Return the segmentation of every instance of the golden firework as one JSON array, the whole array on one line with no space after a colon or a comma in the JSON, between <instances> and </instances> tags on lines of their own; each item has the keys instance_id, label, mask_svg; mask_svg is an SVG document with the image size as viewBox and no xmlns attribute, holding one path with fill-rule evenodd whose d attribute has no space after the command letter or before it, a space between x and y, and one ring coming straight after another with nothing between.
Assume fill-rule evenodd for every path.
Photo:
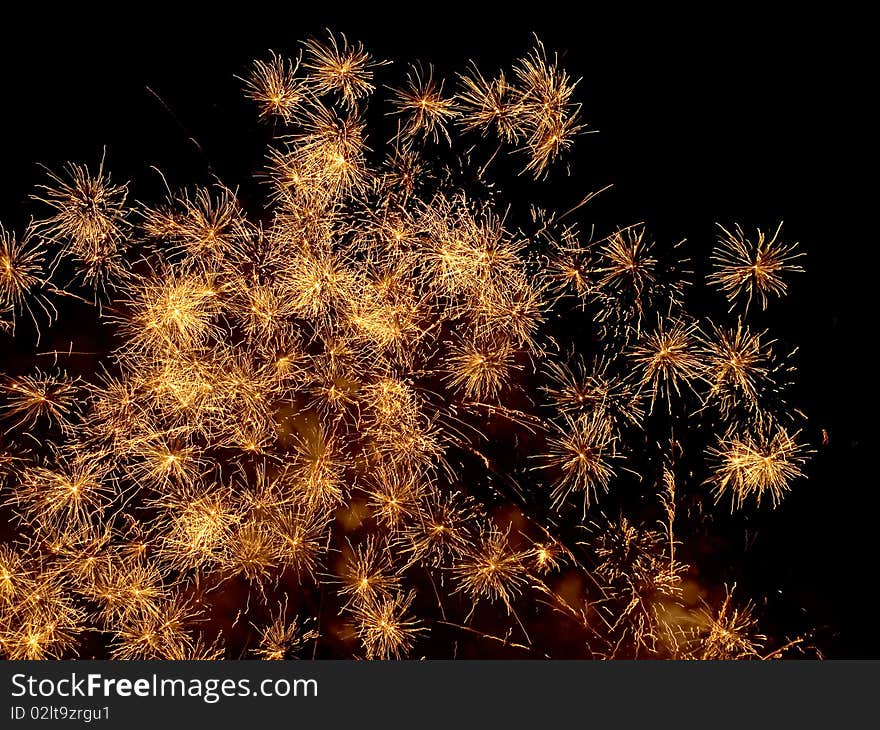
<instances>
[{"instance_id":1,"label":"golden firework","mask_svg":"<svg viewBox=\"0 0 880 730\"><path fill-rule=\"evenodd\" d=\"M436 66L414 64L395 77L359 43L333 34L305 42L301 56L272 53L245 73L243 94L266 125L269 149L258 176L265 200L222 183L172 190L159 202L134 204L103 168L69 164L37 189L38 215L18 238L0 227L0 333L5 370L0 383L0 508L9 527L0 539L0 654L5 658L211 659L249 656L272 660L341 654L380 659L408 657L430 631L431 651L453 631L450 653L492 650L546 655L540 637L570 630L571 654L595 657L739 658L780 655L780 645L757 633L754 603L699 607L684 586L702 573L680 562L708 523L700 480L738 509L769 500L775 507L804 471L808 449L800 440L803 415L783 399L792 369L766 331L718 318L686 285L680 249L652 239L642 223L598 232L580 217L597 192L562 213L512 201L541 199L530 180L509 201L510 157L534 179L558 169L586 127L577 95L578 83L539 42L519 60L487 75L474 63L454 83ZM722 232L709 282L731 299L782 296L800 253L774 236L748 241L739 228ZM52 352L36 346L45 324L51 328ZM614 521L595 516L598 509L621 514ZM25 314L39 327L15 327Z\"/></svg>"},{"instance_id":2,"label":"golden firework","mask_svg":"<svg viewBox=\"0 0 880 730\"><path fill-rule=\"evenodd\" d=\"M712 254L714 269L709 281L720 289L729 299L732 309L739 298L746 297L746 311L753 298L760 298L762 309L767 309L769 298L783 296L787 291L788 285L784 278L786 274L804 271L797 261L803 254L797 251L797 243L785 243L780 240L782 223L770 237L758 228L755 240L749 240L738 224L732 232L719 225L720 232L717 245Z\"/></svg>"},{"instance_id":3,"label":"golden firework","mask_svg":"<svg viewBox=\"0 0 880 730\"><path fill-rule=\"evenodd\" d=\"M304 100L307 93L303 83L297 76L299 61L295 63L272 52L269 61L256 60L250 74L245 83L245 92L248 97L258 104L261 117L275 115L286 121L291 121L295 112Z\"/></svg>"},{"instance_id":4,"label":"golden firework","mask_svg":"<svg viewBox=\"0 0 880 730\"><path fill-rule=\"evenodd\" d=\"M482 531L478 544L466 552L454 567L454 573L458 584L456 590L463 592L474 599L484 598L490 601L501 601L510 613L513 601L527 585L526 555L511 546L508 533L500 530L494 526L489 526Z\"/></svg>"},{"instance_id":5,"label":"golden firework","mask_svg":"<svg viewBox=\"0 0 880 730\"><path fill-rule=\"evenodd\" d=\"M709 449L709 455L714 464L714 471L709 480L717 502L725 496L731 496L731 509L741 509L748 500L753 498L758 506L768 494L774 507L779 503L795 479L802 476L807 450L798 440L798 433L790 434L782 427L772 427L771 431L757 434L735 434L722 439L718 445Z\"/></svg>"},{"instance_id":6,"label":"golden firework","mask_svg":"<svg viewBox=\"0 0 880 730\"><path fill-rule=\"evenodd\" d=\"M656 328L644 335L633 351L632 358L638 369L642 384L650 389L652 408L659 396L663 397L670 405L673 395L679 396L683 385L692 388L695 380L702 377L703 365L697 348L696 333L696 326L681 321L665 322L659 319Z\"/></svg>"},{"instance_id":7,"label":"golden firework","mask_svg":"<svg viewBox=\"0 0 880 730\"><path fill-rule=\"evenodd\" d=\"M406 655L411 648L414 640L423 629L418 620L407 614L415 597L413 592L405 595L398 594L392 598L382 597L373 602L367 602L360 605L356 611L357 631L363 645L367 659L399 659Z\"/></svg>"},{"instance_id":8,"label":"golden firework","mask_svg":"<svg viewBox=\"0 0 880 730\"><path fill-rule=\"evenodd\" d=\"M446 127L447 123L456 117L457 113L454 101L443 96L443 81L435 81L433 67L429 66L425 70L418 66L412 66L408 73L406 86L396 91L394 101L395 113L402 115L405 121L400 135L405 139L418 135L430 138L435 142L442 136L451 141Z\"/></svg>"},{"instance_id":9,"label":"golden firework","mask_svg":"<svg viewBox=\"0 0 880 730\"><path fill-rule=\"evenodd\" d=\"M345 36L328 33L327 41L322 42L312 38L305 42L306 58L304 67L309 73L309 85L315 94L337 93L343 105L350 107L374 91L373 79L374 69L384 63L374 60L361 43L349 43Z\"/></svg>"}]
</instances>

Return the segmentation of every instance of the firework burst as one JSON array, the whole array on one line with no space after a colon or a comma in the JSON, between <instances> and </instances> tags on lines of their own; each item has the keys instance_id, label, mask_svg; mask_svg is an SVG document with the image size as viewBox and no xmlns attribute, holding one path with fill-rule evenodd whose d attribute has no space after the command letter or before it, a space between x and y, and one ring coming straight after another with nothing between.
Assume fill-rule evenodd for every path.
<instances>
[{"instance_id":1,"label":"firework burst","mask_svg":"<svg viewBox=\"0 0 880 730\"><path fill-rule=\"evenodd\" d=\"M717 501L729 495L733 509L741 509L748 500L753 498L758 505L768 495L774 506L778 505L794 480L801 476L807 449L797 441L798 434L789 434L784 428L778 427L769 433L736 435L723 439L708 452L715 465L715 470L710 480Z\"/></svg>"},{"instance_id":2,"label":"firework burst","mask_svg":"<svg viewBox=\"0 0 880 730\"><path fill-rule=\"evenodd\" d=\"M780 239L782 223L770 237L758 228L755 240L750 240L738 225L731 231L719 226L720 232L718 242L712 256L714 268L710 281L722 291L731 303L732 310L738 299L746 298L746 311L754 298L760 299L762 309L766 309L770 298L783 296L789 288L784 276L790 273L802 272L803 268L797 262L802 255L797 249L797 244L784 243Z\"/></svg>"},{"instance_id":3,"label":"firework burst","mask_svg":"<svg viewBox=\"0 0 880 730\"><path fill-rule=\"evenodd\" d=\"M103 168L69 163L35 191L36 216L18 237L0 227L0 336L12 355L0 382L0 509L8 526L0 542L0 656L7 658L211 659L248 656L267 660L344 655L378 659L458 655L459 649L552 654L537 638L564 632L577 656L740 658L779 656L779 643L758 633L756 603L697 604L687 580L711 597L691 542L711 525L711 502L729 498L734 510L780 501L806 469L803 416L783 399L793 369L770 350L780 346L742 317L731 324L691 297L678 244L667 248L640 224L600 232L579 220L595 193L563 214L508 202L507 184L531 188L563 165L586 127L574 79L539 42L516 63L487 75L472 63L455 79L434 66L414 64L396 75L358 43L332 34L307 41L295 57L272 53L242 73L244 96L270 136L259 180L265 202L226 184L166 190L159 202L134 204ZM721 233L708 283L733 301L782 297L800 254L776 234L749 241L738 228ZM67 350L42 352L37 346L43 325ZM23 317L40 327L16 327Z\"/></svg>"}]
</instances>

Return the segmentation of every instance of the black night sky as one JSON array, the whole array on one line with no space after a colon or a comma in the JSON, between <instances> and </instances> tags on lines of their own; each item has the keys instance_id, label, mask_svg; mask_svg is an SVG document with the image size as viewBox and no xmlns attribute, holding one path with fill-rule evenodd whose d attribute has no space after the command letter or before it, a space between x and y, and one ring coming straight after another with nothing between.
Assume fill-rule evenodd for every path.
<instances>
[{"instance_id":1,"label":"black night sky","mask_svg":"<svg viewBox=\"0 0 880 730\"><path fill-rule=\"evenodd\" d=\"M562 4L514 5L495 11L434 3L395 7L365 2L357 9L286 4L284 10L247 2L233 12L218 4L196 12L142 6L99 13L81 5L58 14L46 8L4 17L0 39L3 98L0 114L0 219L7 228L22 229L29 215L28 195L42 176L39 163L56 169L65 160L97 164L106 145L106 166L118 181L132 179L132 199L154 200L163 190L152 165L164 171L173 185L209 182L212 174L240 190L244 201L258 189L252 175L263 159L266 132L238 90L249 61L270 49L294 54L297 41L328 26L364 43L370 51L401 66L418 58L450 76L471 59L492 70L528 49L534 31L576 77L585 120L600 133L577 140L570 178L554 187L562 206L612 182L615 186L583 219L603 229L643 220L662 244L688 238L691 256L709 254L716 221L766 229L783 219L787 238L804 246L806 273L793 278L791 296L771 308L773 333L781 340L799 346L800 379L794 400L809 417L806 436L816 448L807 480L799 482L778 510L737 517L748 595L769 597L759 604L767 631L816 628L815 642L825 657L880 658L874 598L878 496L867 458L874 424L874 374L869 357L875 325L867 319L877 271L866 261L876 233L866 198L869 174L867 49L859 37L867 21L836 9L831 16L799 10L773 16L735 4L706 15L676 10L593 12L589 4L570 11Z\"/></svg>"}]
</instances>

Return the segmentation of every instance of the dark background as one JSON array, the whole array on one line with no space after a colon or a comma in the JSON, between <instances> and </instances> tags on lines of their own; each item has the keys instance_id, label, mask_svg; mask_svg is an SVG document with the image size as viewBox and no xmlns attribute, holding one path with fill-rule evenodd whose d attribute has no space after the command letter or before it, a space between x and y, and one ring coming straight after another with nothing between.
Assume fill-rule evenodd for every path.
<instances>
[{"instance_id":1,"label":"dark background","mask_svg":"<svg viewBox=\"0 0 880 730\"><path fill-rule=\"evenodd\" d=\"M791 296L774 307L772 325L779 340L800 345L798 404L809 417L807 436L817 449L808 474L778 510L742 518L749 594L769 596L765 629L815 626L817 645L827 657L880 657L875 601L877 481L868 468L869 429L874 423L869 347L874 346L874 323L868 320L868 295L877 280L868 253L876 244L866 181L875 170L867 135L868 105L875 83L867 79L867 21L837 3L832 14L715 8L711 16L697 11L644 11L636 7L601 12L549 3L493 9L432 3L399 8L366 3L355 10L338 6L281 10L248 2L233 12L213 6L192 10L129 6L99 14L83 5L59 14L42 6L4 17L0 37L0 222L20 231L32 208L26 197L42 176L37 162L56 168L66 159L96 165L106 144L107 166L117 181L133 179L132 197L153 200L162 188L150 165L163 169L172 185L208 182L212 172L247 195L264 152L266 133L238 91L249 61L271 49L294 54L298 40L329 27L363 41L374 54L397 62L385 77L391 83L410 59L432 62L449 77L472 58L490 72L526 51L536 31L549 49L563 52L563 65L577 78L584 117L600 134L583 137L576 145L572 177L557 189L561 207L610 182L616 186L592 217L601 227L644 220L661 243L689 239L692 254L706 255L713 241L715 221L767 228L784 219L786 238L802 242L808 272L794 279ZM822 428L830 441L821 447Z\"/></svg>"}]
</instances>

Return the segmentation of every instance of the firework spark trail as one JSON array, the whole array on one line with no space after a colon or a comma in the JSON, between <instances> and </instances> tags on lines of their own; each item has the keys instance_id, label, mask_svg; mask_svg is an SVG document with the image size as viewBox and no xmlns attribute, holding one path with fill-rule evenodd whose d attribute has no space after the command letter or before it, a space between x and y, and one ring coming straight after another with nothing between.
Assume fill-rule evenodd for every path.
<instances>
[{"instance_id":1,"label":"firework spark trail","mask_svg":"<svg viewBox=\"0 0 880 730\"><path fill-rule=\"evenodd\" d=\"M606 657L762 658L781 656L792 646L758 634L754 604L707 586L704 604L688 599L688 536L700 525L700 511L676 510L686 499L706 504L730 497L733 509L781 501L803 471L808 449L799 439L801 414L784 403L789 367L774 357L768 333L688 309L689 276L677 244L667 255L641 222L587 240L573 218L597 193L563 213L511 207L504 201L505 159L512 157L525 178L545 179L587 129L572 78L540 43L512 66L487 76L474 63L452 80L431 66L413 64L396 83L362 44L331 34L306 41L296 59L273 53L242 75L244 95L274 131L265 162L265 209L254 217L225 185L174 191L155 205L129 203L127 184L114 184L104 168L68 163L32 196L41 209L19 238L0 227L0 333L23 349L66 310L52 305L60 297L91 305L116 338L111 352L52 351L54 369L5 374L0 385L0 496L10 529L0 545L0 655L10 658L105 656L121 659L291 658L305 653L402 659L420 648L455 655L462 634L485 646L553 656L553 643L541 645L548 623L563 621L573 632L564 652ZM800 253L776 234L750 242L738 229L721 231L709 281L732 303L784 296ZM634 487L656 486L660 520L626 506ZM383 99L397 133L382 146L367 109ZM445 626L458 632L448 648L435 645ZM88 373L74 367L81 354L99 363Z\"/></svg>"}]
</instances>

